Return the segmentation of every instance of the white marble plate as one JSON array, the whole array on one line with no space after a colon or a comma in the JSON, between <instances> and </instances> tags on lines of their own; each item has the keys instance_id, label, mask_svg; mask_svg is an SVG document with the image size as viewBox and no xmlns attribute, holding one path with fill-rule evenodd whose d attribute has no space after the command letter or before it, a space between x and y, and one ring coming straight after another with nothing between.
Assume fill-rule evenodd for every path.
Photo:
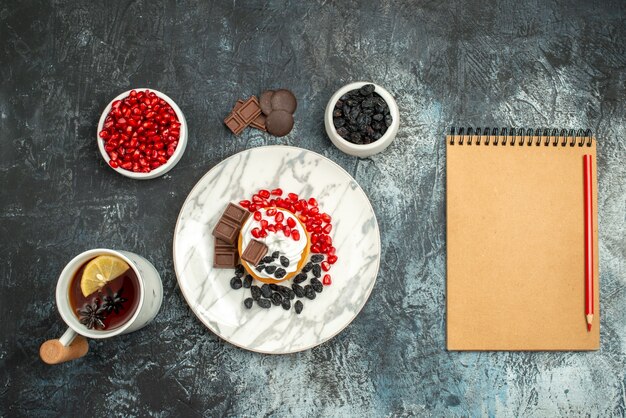
<instances>
[{"instance_id":1,"label":"white marble plate","mask_svg":"<svg viewBox=\"0 0 626 418\"><path fill-rule=\"evenodd\" d=\"M339 166L321 155L299 148L283 146L267 146L244 151L224 160L204 175L189 194L180 212L174 235L174 263L179 285L188 304L201 321L218 336L239 347L258 352L276 354L290 353L308 349L327 341L346 327L357 315L367 301L376 279L380 260L380 239L377 221L368 198L353 178ZM234 270L212 269L214 240L211 232L221 213L228 203L247 199L260 188L271 189L281 187L285 193L294 192L304 197L316 196L321 208L332 216L333 230L331 234L339 259L330 271L333 281L315 300L301 299L305 307L300 315L275 306L266 310L254 305L251 310L243 307L243 300L251 295L249 289L232 290L229 284Z\"/></svg>"}]
</instances>

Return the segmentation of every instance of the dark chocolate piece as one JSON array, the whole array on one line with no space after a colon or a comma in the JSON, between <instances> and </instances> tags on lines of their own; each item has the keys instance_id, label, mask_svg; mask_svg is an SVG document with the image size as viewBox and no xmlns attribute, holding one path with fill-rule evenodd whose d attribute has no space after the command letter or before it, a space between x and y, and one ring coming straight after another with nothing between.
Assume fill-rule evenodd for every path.
<instances>
[{"instance_id":1,"label":"dark chocolate piece","mask_svg":"<svg viewBox=\"0 0 626 418\"><path fill-rule=\"evenodd\" d=\"M239 107L233 113L241 117L241 118L245 123L247 127L250 123L254 120L261 114L261 109L258 100L254 95L247 100Z\"/></svg>"},{"instance_id":2,"label":"dark chocolate piece","mask_svg":"<svg viewBox=\"0 0 626 418\"><path fill-rule=\"evenodd\" d=\"M269 115L272 111L271 99L274 93L274 90L265 90L261 95L259 101L260 107L264 115Z\"/></svg>"},{"instance_id":3,"label":"dark chocolate piece","mask_svg":"<svg viewBox=\"0 0 626 418\"><path fill-rule=\"evenodd\" d=\"M268 252L268 248L265 244L261 242L256 240L252 240L246 247L241 255L242 260L244 260L251 264L251 265L256 266L260 261Z\"/></svg>"},{"instance_id":4,"label":"dark chocolate piece","mask_svg":"<svg viewBox=\"0 0 626 418\"><path fill-rule=\"evenodd\" d=\"M214 260L213 264L214 268L233 268L237 266L238 262L238 254L237 250L233 248L229 250L216 250L214 256Z\"/></svg>"},{"instance_id":5,"label":"dark chocolate piece","mask_svg":"<svg viewBox=\"0 0 626 418\"><path fill-rule=\"evenodd\" d=\"M292 114L282 110L274 110L266 119L266 125L267 131L271 134L275 136L281 137L287 135L292 129L294 124L294 120Z\"/></svg>"},{"instance_id":6,"label":"dark chocolate piece","mask_svg":"<svg viewBox=\"0 0 626 418\"><path fill-rule=\"evenodd\" d=\"M218 238L230 244L234 244L237 239L241 227L227 218L221 217L213 231L213 235Z\"/></svg>"},{"instance_id":7,"label":"dark chocolate piece","mask_svg":"<svg viewBox=\"0 0 626 418\"><path fill-rule=\"evenodd\" d=\"M242 226L249 216L249 212L245 209L233 203L229 203L222 216L227 218L232 221L239 226Z\"/></svg>"},{"instance_id":8,"label":"dark chocolate piece","mask_svg":"<svg viewBox=\"0 0 626 418\"><path fill-rule=\"evenodd\" d=\"M297 106L297 101L295 97L291 91L284 89L276 90L271 97L271 105L272 111L283 110L291 114L295 113Z\"/></svg>"}]
</instances>

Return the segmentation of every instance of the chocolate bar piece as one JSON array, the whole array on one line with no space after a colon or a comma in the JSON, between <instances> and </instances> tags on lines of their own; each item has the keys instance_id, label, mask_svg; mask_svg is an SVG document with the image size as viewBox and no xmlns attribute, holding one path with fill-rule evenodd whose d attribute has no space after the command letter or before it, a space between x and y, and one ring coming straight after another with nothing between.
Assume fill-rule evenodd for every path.
<instances>
[{"instance_id":1,"label":"chocolate bar piece","mask_svg":"<svg viewBox=\"0 0 626 418\"><path fill-rule=\"evenodd\" d=\"M216 237L215 236L214 247L217 250L226 249L230 249L235 248L234 245L232 245Z\"/></svg>"},{"instance_id":2,"label":"chocolate bar piece","mask_svg":"<svg viewBox=\"0 0 626 418\"><path fill-rule=\"evenodd\" d=\"M237 249L233 248L229 250L227 249L216 249L214 256L214 260L213 265L216 268L235 268L238 264L238 254Z\"/></svg>"},{"instance_id":3,"label":"chocolate bar piece","mask_svg":"<svg viewBox=\"0 0 626 418\"><path fill-rule=\"evenodd\" d=\"M267 131L265 124L266 119L266 115L260 114L257 118L253 120L250 124L251 127L264 131Z\"/></svg>"},{"instance_id":4,"label":"chocolate bar piece","mask_svg":"<svg viewBox=\"0 0 626 418\"><path fill-rule=\"evenodd\" d=\"M229 244L234 244L238 237L240 230L240 226L235 223L227 218L222 216L219 220L213 231L213 235Z\"/></svg>"},{"instance_id":5,"label":"chocolate bar piece","mask_svg":"<svg viewBox=\"0 0 626 418\"><path fill-rule=\"evenodd\" d=\"M262 242L256 240L252 240L247 246L242 253L241 258L249 263L255 267L267 253L269 248Z\"/></svg>"},{"instance_id":6,"label":"chocolate bar piece","mask_svg":"<svg viewBox=\"0 0 626 418\"><path fill-rule=\"evenodd\" d=\"M243 103L240 107L236 109L233 113L237 115L245 122L246 126L250 124L254 120L261 114L261 111L258 100L256 96L252 96Z\"/></svg>"},{"instance_id":7,"label":"chocolate bar piece","mask_svg":"<svg viewBox=\"0 0 626 418\"><path fill-rule=\"evenodd\" d=\"M260 115L251 122L249 126L250 126L256 129L264 131L267 131L265 124L266 117L262 112ZM233 110L234 111L238 110L244 104L244 100L238 100Z\"/></svg>"},{"instance_id":8,"label":"chocolate bar piece","mask_svg":"<svg viewBox=\"0 0 626 418\"><path fill-rule=\"evenodd\" d=\"M232 221L237 225L242 226L249 216L249 212L245 209L233 203L229 203L222 216L227 218Z\"/></svg>"},{"instance_id":9,"label":"chocolate bar piece","mask_svg":"<svg viewBox=\"0 0 626 418\"><path fill-rule=\"evenodd\" d=\"M228 115L224 122L229 129L236 135L239 135L248 125L239 115L234 112Z\"/></svg>"}]
</instances>

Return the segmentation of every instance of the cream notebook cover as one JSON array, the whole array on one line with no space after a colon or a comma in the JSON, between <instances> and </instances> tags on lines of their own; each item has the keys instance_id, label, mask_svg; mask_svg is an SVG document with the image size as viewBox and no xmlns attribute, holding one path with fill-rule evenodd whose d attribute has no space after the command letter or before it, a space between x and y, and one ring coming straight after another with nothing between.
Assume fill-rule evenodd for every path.
<instances>
[{"instance_id":1,"label":"cream notebook cover","mask_svg":"<svg viewBox=\"0 0 626 418\"><path fill-rule=\"evenodd\" d=\"M470 128L466 134L462 129L446 137L447 147L447 349L452 350L595 350L599 348L600 311L599 307L598 258L596 143L590 132L518 131L514 137L504 130L480 131L477 136ZM586 153L592 156L594 285L595 308L592 330L587 332L585 316L583 157Z\"/></svg>"}]
</instances>

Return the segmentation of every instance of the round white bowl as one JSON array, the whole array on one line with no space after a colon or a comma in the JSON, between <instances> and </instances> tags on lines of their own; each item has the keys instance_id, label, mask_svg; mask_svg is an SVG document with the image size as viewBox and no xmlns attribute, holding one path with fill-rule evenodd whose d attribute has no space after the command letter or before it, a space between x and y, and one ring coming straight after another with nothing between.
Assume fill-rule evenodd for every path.
<instances>
[{"instance_id":1,"label":"round white bowl","mask_svg":"<svg viewBox=\"0 0 626 418\"><path fill-rule=\"evenodd\" d=\"M324 117L325 128L328 136L336 147L347 154L359 157L367 157L379 153L388 147L394 139L397 133L399 126L399 110L396 102L392 95L386 90L377 84L368 82L356 82L345 85L335 92L329 101L327 105ZM340 97L352 90L358 89L367 84L373 84L375 87L375 92L383 98L389 107L390 113L393 120L391 125L380 139L369 144L361 145L352 143L344 139L337 133L333 123L333 116L334 106Z\"/></svg>"},{"instance_id":2,"label":"round white bowl","mask_svg":"<svg viewBox=\"0 0 626 418\"><path fill-rule=\"evenodd\" d=\"M110 158L104 147L104 141L98 136L102 129L107 116L111 109L113 101L120 100L129 96L131 90L122 93L113 99L105 108L99 120L96 136L99 150L108 167L125 176L133 179L146 180L158 177L170 171L178 162L181 158L186 148L188 136L188 130L186 120L182 112L175 102L169 97L163 93L150 88L134 88L136 92L148 90L154 93L158 97L163 99L172 107L178 118L181 124L180 129L180 137L176 148L173 155L168 159L166 163L147 173L138 173L124 169L120 167L114 168L109 165Z\"/></svg>"}]
</instances>

